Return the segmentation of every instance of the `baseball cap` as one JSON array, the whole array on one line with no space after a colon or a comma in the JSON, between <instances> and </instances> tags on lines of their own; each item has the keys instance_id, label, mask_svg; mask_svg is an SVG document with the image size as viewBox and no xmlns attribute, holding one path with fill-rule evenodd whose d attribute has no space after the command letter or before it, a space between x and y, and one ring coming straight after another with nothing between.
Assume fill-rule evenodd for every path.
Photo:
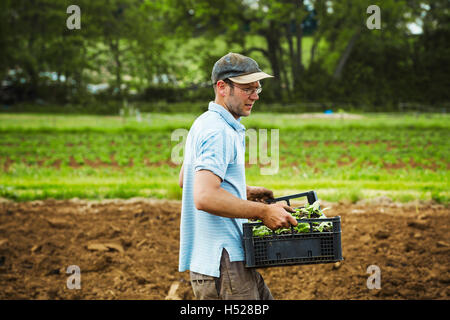
<instances>
[{"instance_id":1,"label":"baseball cap","mask_svg":"<svg viewBox=\"0 0 450 320\"><path fill-rule=\"evenodd\" d=\"M214 65L212 72L211 79L214 85L219 80L230 79L230 80L239 84L245 84L261 80L261 79L273 77L260 69L256 61L246 56L236 53L231 52L219 59Z\"/></svg>"}]
</instances>

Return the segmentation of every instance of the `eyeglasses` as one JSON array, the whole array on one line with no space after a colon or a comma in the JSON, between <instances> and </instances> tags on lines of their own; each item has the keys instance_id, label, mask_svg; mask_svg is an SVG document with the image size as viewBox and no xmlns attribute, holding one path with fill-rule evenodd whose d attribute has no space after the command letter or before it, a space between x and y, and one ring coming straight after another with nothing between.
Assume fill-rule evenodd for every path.
<instances>
[{"instance_id":1,"label":"eyeglasses","mask_svg":"<svg viewBox=\"0 0 450 320\"><path fill-rule=\"evenodd\" d=\"M236 87L243 91L245 94L249 96L255 93L258 94L259 94L262 92L262 88L261 86L256 88L242 88L239 86L238 86L230 80L229 79L225 79L224 82L228 84L231 87Z\"/></svg>"},{"instance_id":2,"label":"eyeglasses","mask_svg":"<svg viewBox=\"0 0 450 320\"><path fill-rule=\"evenodd\" d=\"M242 90L245 94L249 96L256 92L256 94L260 94L262 91L262 87L259 87L255 89L249 88L242 88L238 86L235 86Z\"/></svg>"}]
</instances>

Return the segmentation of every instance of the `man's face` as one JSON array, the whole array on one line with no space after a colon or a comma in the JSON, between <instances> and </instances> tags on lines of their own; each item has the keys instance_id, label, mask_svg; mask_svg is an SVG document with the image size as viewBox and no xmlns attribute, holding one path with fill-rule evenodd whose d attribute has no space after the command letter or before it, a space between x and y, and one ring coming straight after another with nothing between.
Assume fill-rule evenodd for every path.
<instances>
[{"instance_id":1,"label":"man's face","mask_svg":"<svg viewBox=\"0 0 450 320\"><path fill-rule=\"evenodd\" d=\"M246 84L241 84L233 83L232 88L229 84L225 83L223 84L227 87L225 90L224 101L225 105L233 116L237 119L243 116L245 117L250 115L253 106L255 101L259 99L259 95L256 93L256 89L260 87L259 81ZM250 93L251 91L251 94L246 93L246 89Z\"/></svg>"}]
</instances>

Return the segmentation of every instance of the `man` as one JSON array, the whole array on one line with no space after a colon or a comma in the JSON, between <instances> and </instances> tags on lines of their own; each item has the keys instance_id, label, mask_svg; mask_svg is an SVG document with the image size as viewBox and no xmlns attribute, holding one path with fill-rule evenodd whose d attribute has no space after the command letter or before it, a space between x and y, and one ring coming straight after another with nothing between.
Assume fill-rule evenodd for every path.
<instances>
[{"instance_id":1,"label":"man","mask_svg":"<svg viewBox=\"0 0 450 320\"><path fill-rule=\"evenodd\" d=\"M272 191L262 187L245 186L245 128L240 122L240 117L249 116L261 90L260 81L271 76L261 71L256 61L248 57L234 53L229 53L216 62L212 71L212 79L215 95L215 101L209 103L208 110L195 120L189 132L185 147L185 157L180 173L179 184L183 189L180 231L180 243L179 272L190 270L192 288L197 299L274 299L259 273L244 266L244 252L242 242L242 224L249 219L259 219L272 230L298 223L287 211L294 212L292 208L282 203L266 204L262 202L248 201L247 197L260 200L273 197Z\"/></svg>"}]
</instances>

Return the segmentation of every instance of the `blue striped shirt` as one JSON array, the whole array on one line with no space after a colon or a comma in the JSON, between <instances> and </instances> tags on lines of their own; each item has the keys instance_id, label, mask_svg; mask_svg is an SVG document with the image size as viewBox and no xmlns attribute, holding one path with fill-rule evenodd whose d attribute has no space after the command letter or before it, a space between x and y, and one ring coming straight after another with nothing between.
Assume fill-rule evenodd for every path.
<instances>
[{"instance_id":1,"label":"blue striped shirt","mask_svg":"<svg viewBox=\"0 0 450 320\"><path fill-rule=\"evenodd\" d=\"M245 159L245 127L237 120L224 107L210 101L208 110L195 120L187 136L184 154L184 162L182 207L180 229L179 271L182 272L187 270L216 277L220 277L220 260L223 247L229 253L230 261L244 261L244 253L242 245L242 225L247 219L228 218L215 215L196 209L194 202L194 175L197 170L209 170L222 179L221 187L237 197L246 201Z\"/></svg>"}]
</instances>

